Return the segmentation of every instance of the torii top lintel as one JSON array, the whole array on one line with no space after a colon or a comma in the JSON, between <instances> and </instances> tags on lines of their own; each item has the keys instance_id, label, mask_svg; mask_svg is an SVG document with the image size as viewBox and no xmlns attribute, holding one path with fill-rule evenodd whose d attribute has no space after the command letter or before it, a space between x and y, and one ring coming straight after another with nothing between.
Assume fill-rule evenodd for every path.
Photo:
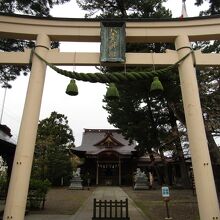
<instances>
[{"instance_id":1,"label":"torii top lintel","mask_svg":"<svg viewBox=\"0 0 220 220\"><path fill-rule=\"evenodd\" d=\"M7 38L30 39L35 40L37 35L41 33L47 34L51 40L60 41L92 42L100 42L100 22L105 20L97 19L69 18L50 18L19 15L8 16L4 14L0 14L0 36ZM190 41L211 40L220 40L220 15L215 16L199 17L187 18L153 19L127 19L123 20L126 24L126 42L174 42L176 36L183 34L183 33L189 36Z\"/></svg>"},{"instance_id":2,"label":"torii top lintel","mask_svg":"<svg viewBox=\"0 0 220 220\"><path fill-rule=\"evenodd\" d=\"M16 15L11 16L0 13L0 38L7 38L35 40L39 34L45 34L53 41L88 42L100 42L101 22L106 21L107 20L94 19L72 18L51 18ZM211 40L220 40L220 15L215 16L190 18L162 19L139 19L111 20L112 21L121 21L125 22L126 42L170 42L174 43L177 37L183 35L187 35L190 41ZM100 65L100 53L83 52L59 52L59 49L48 50L47 58L46 58L49 63L57 65L72 65L85 66ZM126 65L138 65L145 66L154 64L161 66L171 65L177 62L179 59L177 51L171 50L167 50L166 53L126 53ZM15 64L20 65L29 64L31 51L28 49L23 52L0 52L0 64ZM201 51L194 51L194 57L197 67L202 68L206 66L219 66L220 54L202 54Z\"/></svg>"}]
</instances>

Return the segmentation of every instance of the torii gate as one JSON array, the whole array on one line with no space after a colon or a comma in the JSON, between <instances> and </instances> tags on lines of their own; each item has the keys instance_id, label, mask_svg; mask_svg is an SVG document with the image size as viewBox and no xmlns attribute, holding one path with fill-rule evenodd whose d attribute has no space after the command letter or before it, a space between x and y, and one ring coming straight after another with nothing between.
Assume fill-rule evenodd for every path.
<instances>
[{"instance_id":1,"label":"torii gate","mask_svg":"<svg viewBox=\"0 0 220 220\"><path fill-rule=\"evenodd\" d=\"M195 51L194 56L190 55L178 66L179 70L182 94L191 153L200 215L201 220L215 220L220 219L219 207L208 148L201 108L194 64L200 67L211 66L220 66L220 54L203 54L199 51ZM0 36L3 38L11 38L36 40L36 52L50 63L57 65L99 65L99 53L61 53L58 49L50 50L50 40L57 41L100 42L100 20L92 19L40 18L25 16L14 16L0 15ZM173 64L186 55L190 50L190 41L215 40L220 40L220 16L213 17L189 18L180 20L178 19L156 20L126 20L126 42L170 42L175 43L176 50L153 54L147 53L126 53L126 65L152 65L153 60L155 65L169 65ZM32 164L42 95L46 70L46 65L34 55L32 59L32 65L31 72L18 140L17 146L4 214L4 220L12 219L17 220L23 220L25 211L30 176ZM0 52L0 64L29 64L30 60L30 50L28 49L23 52Z\"/></svg>"}]
</instances>

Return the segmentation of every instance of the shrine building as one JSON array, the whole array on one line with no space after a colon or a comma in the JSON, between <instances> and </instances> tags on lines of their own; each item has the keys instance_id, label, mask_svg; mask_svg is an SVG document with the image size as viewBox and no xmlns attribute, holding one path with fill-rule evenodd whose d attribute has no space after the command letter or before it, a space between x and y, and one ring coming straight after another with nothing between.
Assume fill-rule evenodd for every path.
<instances>
[{"instance_id":1,"label":"shrine building","mask_svg":"<svg viewBox=\"0 0 220 220\"><path fill-rule=\"evenodd\" d=\"M135 171L138 166L143 171L148 172L151 166L151 162L150 158L147 154L139 158L135 148L136 144L135 142L131 143L121 134L119 129L84 129L81 146L77 147L73 149L74 154L81 158L84 158L84 162L81 166L81 172L82 176L89 175L91 180L92 185L133 185L133 176ZM155 153L154 157L158 167L163 164L159 155Z\"/></svg>"}]
</instances>

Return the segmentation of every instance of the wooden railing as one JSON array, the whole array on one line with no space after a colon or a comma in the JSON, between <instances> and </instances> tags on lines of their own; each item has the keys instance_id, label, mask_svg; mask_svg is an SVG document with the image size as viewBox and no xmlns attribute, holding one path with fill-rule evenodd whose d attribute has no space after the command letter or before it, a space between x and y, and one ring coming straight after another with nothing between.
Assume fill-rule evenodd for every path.
<instances>
[{"instance_id":1,"label":"wooden railing","mask_svg":"<svg viewBox=\"0 0 220 220\"><path fill-rule=\"evenodd\" d=\"M105 200L103 201L94 199L93 208L93 216L92 220L128 220L130 219L128 215L128 200L126 197L125 201L120 200L120 201L115 200L115 201L110 200L110 201Z\"/></svg>"}]
</instances>

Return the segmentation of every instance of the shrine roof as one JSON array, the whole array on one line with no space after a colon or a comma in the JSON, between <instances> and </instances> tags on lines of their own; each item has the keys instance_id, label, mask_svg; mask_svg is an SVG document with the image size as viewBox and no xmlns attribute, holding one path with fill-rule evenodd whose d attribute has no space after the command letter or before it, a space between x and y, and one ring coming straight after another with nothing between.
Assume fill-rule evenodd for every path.
<instances>
[{"instance_id":1,"label":"shrine roof","mask_svg":"<svg viewBox=\"0 0 220 220\"><path fill-rule=\"evenodd\" d=\"M9 127L6 125L4 125L0 124L0 146L1 144L0 151L0 155L5 155L10 156L14 155L15 150L16 146L15 140L14 142L11 137L12 137L11 131Z\"/></svg>"},{"instance_id":2,"label":"shrine roof","mask_svg":"<svg viewBox=\"0 0 220 220\"><path fill-rule=\"evenodd\" d=\"M125 139L125 137L121 134L119 129L84 129L84 131L81 146L77 147L72 150L76 153L78 153L83 152L88 155L97 155L105 151L114 151L120 154L125 155L130 155L135 151L135 143L129 143L129 141Z\"/></svg>"},{"instance_id":3,"label":"shrine roof","mask_svg":"<svg viewBox=\"0 0 220 220\"><path fill-rule=\"evenodd\" d=\"M10 138L12 137L11 130L7 125L4 125L0 124L0 140L4 141L11 144L15 146L16 145L15 141L14 141Z\"/></svg>"}]
</instances>

